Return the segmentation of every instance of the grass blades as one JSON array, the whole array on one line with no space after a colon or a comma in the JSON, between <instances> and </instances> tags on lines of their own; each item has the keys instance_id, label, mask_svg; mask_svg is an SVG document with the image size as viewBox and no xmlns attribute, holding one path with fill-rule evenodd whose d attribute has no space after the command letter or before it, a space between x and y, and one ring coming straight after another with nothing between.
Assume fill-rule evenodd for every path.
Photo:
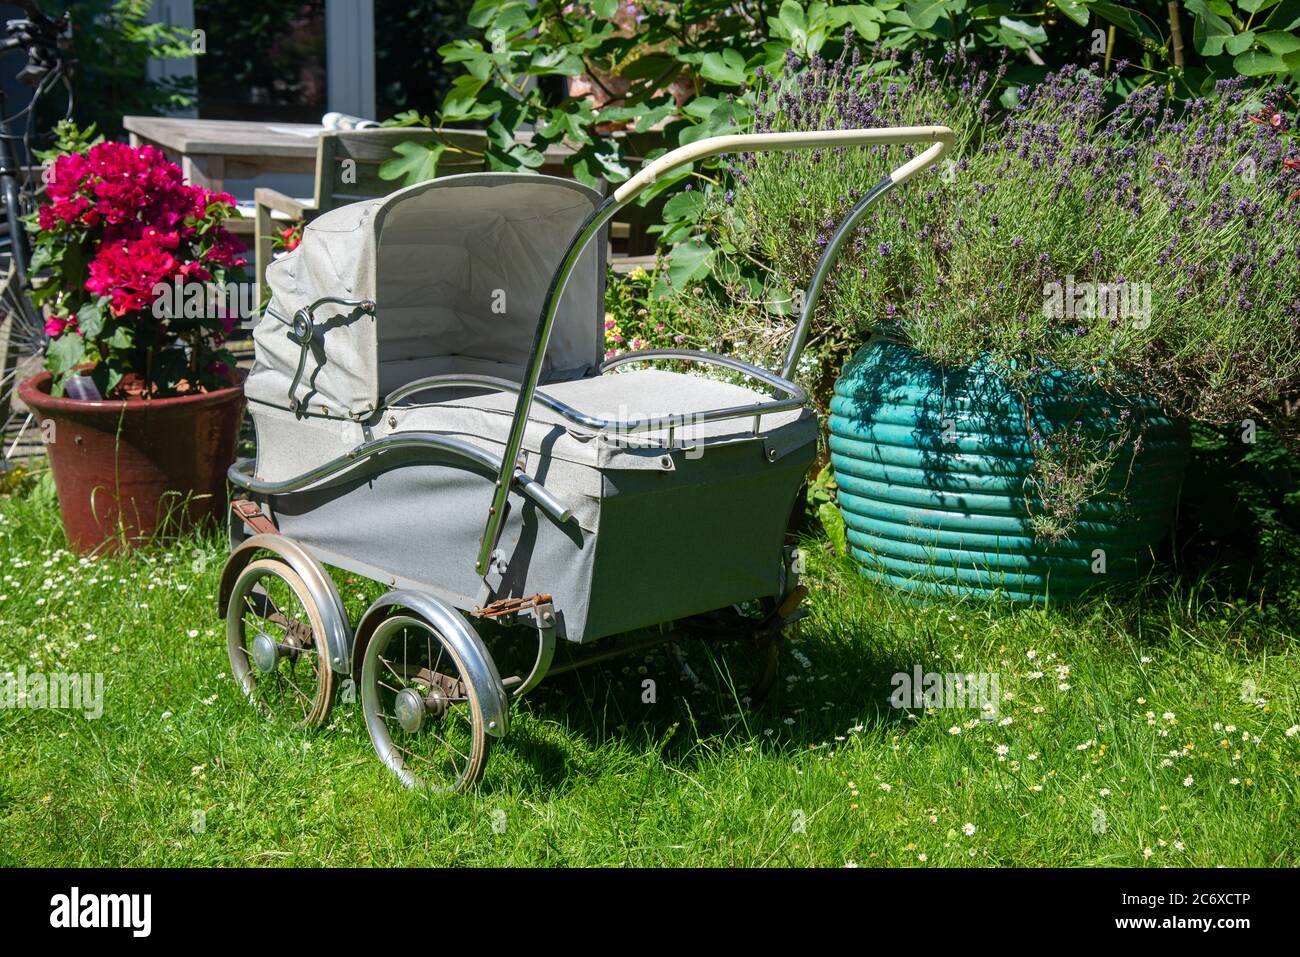
<instances>
[{"instance_id":1,"label":"grass blades","mask_svg":"<svg viewBox=\"0 0 1300 957\"><path fill-rule=\"evenodd\" d=\"M0 704L5 704L5 673L103 675L102 715L94 720L75 710L0 707L0 865L273 865L1010 866L1017 865L1296 866L1300 772L1300 655L1294 627L1255 607L1218 601L1203 590L1150 583L1064 611L950 603L918 605L861 579L849 562L807 543L811 614L784 657L782 678L763 710L747 715L721 696L683 680L668 654L654 653L557 678L515 706L510 734L494 748L481 787L469 795L444 797L404 791L376 757L346 685L328 727L312 733L284 730L257 719L230 677L214 595L226 547L214 536L123 558L81 559L66 552L56 510L47 499L0 499ZM918 667L924 672L996 675L995 714L975 708L897 709L889 704L899 675ZM354 615L379 593L378 586L339 573L337 581Z\"/></svg>"}]
</instances>

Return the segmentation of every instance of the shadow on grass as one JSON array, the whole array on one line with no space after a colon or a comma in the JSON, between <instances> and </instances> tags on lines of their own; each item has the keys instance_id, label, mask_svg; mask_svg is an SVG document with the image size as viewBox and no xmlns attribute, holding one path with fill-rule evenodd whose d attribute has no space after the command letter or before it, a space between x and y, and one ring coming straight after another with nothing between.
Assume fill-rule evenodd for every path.
<instances>
[{"instance_id":1,"label":"shadow on grass","mask_svg":"<svg viewBox=\"0 0 1300 957\"><path fill-rule=\"evenodd\" d=\"M694 666L694 677L688 676L665 646L552 677L511 707L515 715L510 732L493 753L494 763L509 755L528 767L524 791L553 794L581 784L586 774L609 770L609 750L640 757L652 752L662 763L686 773L713 761L719 751L749 747L788 756L823 747L855 725L872 735L907 726L906 711L889 706L894 674L913 671L917 637L891 634L876 615L840 615L831 623L817 613L801 623L797 639L785 642L776 687L762 704L746 706L729 682L695 664L701 657L685 650L688 665ZM490 770L481 787L488 791L507 784Z\"/></svg>"}]
</instances>

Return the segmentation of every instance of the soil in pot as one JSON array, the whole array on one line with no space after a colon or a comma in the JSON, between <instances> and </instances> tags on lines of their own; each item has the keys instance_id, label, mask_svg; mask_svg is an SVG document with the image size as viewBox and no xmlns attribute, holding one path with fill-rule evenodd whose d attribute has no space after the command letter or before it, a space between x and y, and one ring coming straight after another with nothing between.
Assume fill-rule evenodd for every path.
<instances>
[{"instance_id":1,"label":"soil in pot","mask_svg":"<svg viewBox=\"0 0 1300 957\"><path fill-rule=\"evenodd\" d=\"M60 503L65 531L72 549L85 552L135 545L166 535L181 534L205 522L221 523L227 506L226 472L234 458L243 408L243 385L171 398L116 401L85 400L50 396L51 375L44 371L19 385L21 401L36 415L48 453Z\"/></svg>"}]
</instances>

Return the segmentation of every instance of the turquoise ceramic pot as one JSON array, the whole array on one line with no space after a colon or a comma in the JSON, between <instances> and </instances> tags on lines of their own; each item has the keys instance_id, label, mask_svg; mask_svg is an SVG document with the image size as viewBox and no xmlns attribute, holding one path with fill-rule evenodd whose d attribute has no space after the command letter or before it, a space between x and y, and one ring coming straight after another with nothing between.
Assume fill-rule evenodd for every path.
<instances>
[{"instance_id":1,"label":"turquoise ceramic pot","mask_svg":"<svg viewBox=\"0 0 1300 957\"><path fill-rule=\"evenodd\" d=\"M1138 416L1145 424L1137 456L1127 446L1112 472L1110 488L1127 490L1123 501L1109 495L1084 505L1072 539L1052 544L1034 539L1024 492L1031 465L1029 437L1019 397L986 368L944 368L900 344L874 337L844 368L832 399L829 445L850 547L865 576L921 594L996 597L1017 601L1069 600L1096 585L1134 578L1149 563L1152 549L1170 528L1190 451L1187 424L1167 418L1153 402L1124 402L1094 391L1081 391L1065 376L1054 377L1052 389L1037 399L1030 427L1047 436L1072 423L1098 435L1118 427L1120 415Z\"/></svg>"}]
</instances>

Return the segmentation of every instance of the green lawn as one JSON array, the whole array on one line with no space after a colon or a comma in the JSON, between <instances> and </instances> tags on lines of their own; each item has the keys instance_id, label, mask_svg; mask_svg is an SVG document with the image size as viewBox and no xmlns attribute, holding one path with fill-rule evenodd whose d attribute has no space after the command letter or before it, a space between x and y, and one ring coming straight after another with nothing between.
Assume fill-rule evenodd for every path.
<instances>
[{"instance_id":1,"label":"green lawn","mask_svg":"<svg viewBox=\"0 0 1300 957\"><path fill-rule=\"evenodd\" d=\"M510 734L493 752L483 783L472 795L443 797L403 791L381 765L353 708L337 707L330 727L307 734L261 723L235 691L213 602L225 547L214 538L124 559L87 560L68 554L48 493L0 501L0 676L9 671L103 673L104 713L96 720L61 710L0 709L0 865L981 865L1296 866L1300 828L1300 648L1293 628L1270 609L1212 600L1205 589L1176 590L1157 582L1065 612L933 604L919 608L857 578L851 565L809 542L810 615L784 661L782 684L761 711L743 716L709 707L658 653L555 679L517 706ZM1001 700L993 721L964 708L908 712L889 706L892 674L922 671L995 673ZM339 581L350 604L361 605L376 592L361 581ZM658 679L658 704L640 703L641 680Z\"/></svg>"}]
</instances>

